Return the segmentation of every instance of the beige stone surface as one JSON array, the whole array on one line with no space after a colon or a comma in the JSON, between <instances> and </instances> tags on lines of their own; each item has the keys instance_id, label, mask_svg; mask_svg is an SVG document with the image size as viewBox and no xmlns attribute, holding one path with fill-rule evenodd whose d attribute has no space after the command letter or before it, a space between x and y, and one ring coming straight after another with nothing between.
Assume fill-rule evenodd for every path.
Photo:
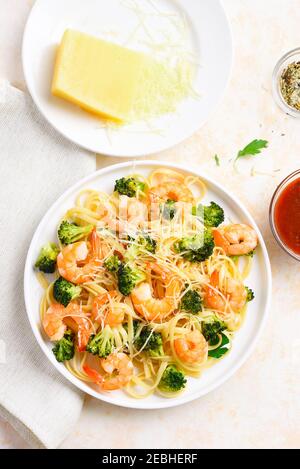
<instances>
[{"instance_id":1,"label":"beige stone surface","mask_svg":"<svg viewBox=\"0 0 300 469\"><path fill-rule=\"evenodd\" d=\"M300 278L299 264L285 255L276 244L269 229L268 212L270 199L278 183L291 172L300 167L300 121L287 116L276 107L272 98L271 79L275 63L283 53L300 45L299 26L299 0L223 0L231 24L234 39L235 57L232 78L224 99L218 110L208 123L191 138L178 146L151 158L179 162L198 167L212 176L230 190L248 207L258 223L265 238L271 259L274 285L270 319L255 352L238 373L219 389L204 398L175 409L143 412L116 408L87 397L82 417L73 432L63 444L62 448L169 448L300 448L300 297L298 289ZM5 77L23 87L23 80L20 62L20 48L23 26L30 7L30 0L0 0L0 77ZM239 165L239 174L234 171L230 161L238 151L255 138L267 139L270 143L269 148L262 155ZM27 447L7 424L2 422L0 426L0 448ZM98 156L98 166L102 167L118 162L118 159ZM217 153L221 160L221 168L216 167L213 157ZM256 175L252 177L253 167Z\"/></svg>"}]
</instances>

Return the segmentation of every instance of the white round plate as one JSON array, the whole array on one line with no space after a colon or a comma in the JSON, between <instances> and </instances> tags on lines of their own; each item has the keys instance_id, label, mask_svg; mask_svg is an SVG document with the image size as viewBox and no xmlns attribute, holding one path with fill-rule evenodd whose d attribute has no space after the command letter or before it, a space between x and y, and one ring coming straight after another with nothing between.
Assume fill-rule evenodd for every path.
<instances>
[{"instance_id":1,"label":"white round plate","mask_svg":"<svg viewBox=\"0 0 300 469\"><path fill-rule=\"evenodd\" d=\"M232 61L232 42L230 30L224 10L219 0L137 0L138 6L149 11L151 3L157 6L160 11L181 15L187 25L189 47L196 59L198 65L195 88L202 96L196 99L187 99L179 105L176 112L152 121L148 124L142 122L117 130L106 130L98 117L94 117L77 107L51 95L50 91L56 50L66 28L72 28L137 49L149 52L149 47L142 40L137 38L126 44L126 39L132 36L139 22L134 12L124 6L124 1L136 2L134 0L36 0L25 30L23 42L23 66L27 86L39 110L50 123L54 127L67 138L84 148L100 154L123 157L135 157L158 152L171 147L189 137L205 123L218 104L224 92L230 73ZM150 26L152 35L156 35L166 27L161 21L167 20L155 15Z\"/></svg>"},{"instance_id":2,"label":"white round plate","mask_svg":"<svg viewBox=\"0 0 300 469\"><path fill-rule=\"evenodd\" d=\"M253 350L267 318L271 292L271 268L265 244L257 226L251 216L238 200L217 184L197 171L187 171L182 166L161 162L142 161L135 164L128 162L112 166L101 170L82 180L65 192L48 211L37 228L30 246L25 267L24 287L26 307L30 323L35 336L41 348L56 369L77 387L96 398L120 406L142 409L152 409L172 407L194 400L206 394L219 386L232 376L245 361ZM205 201L209 202L213 200L222 205L227 216L233 221L247 223L255 228L259 236L259 246L255 255L253 268L247 283L255 292L256 297L254 302L250 303L245 323L234 339L233 349L224 359L208 370L198 379L189 378L186 390L182 395L173 399L168 399L155 395L149 397L144 400L135 400L122 391L116 391L109 393L98 393L85 383L79 380L69 373L65 366L57 362L51 350L53 345L43 337L40 326L39 306L43 291L36 277L33 267L41 247L47 242L56 240L57 223L63 216L66 211L74 205L75 197L81 190L89 188L112 193L115 180L134 172L147 176L151 171L162 167L178 169L184 173L200 176L207 185L208 191Z\"/></svg>"}]
</instances>

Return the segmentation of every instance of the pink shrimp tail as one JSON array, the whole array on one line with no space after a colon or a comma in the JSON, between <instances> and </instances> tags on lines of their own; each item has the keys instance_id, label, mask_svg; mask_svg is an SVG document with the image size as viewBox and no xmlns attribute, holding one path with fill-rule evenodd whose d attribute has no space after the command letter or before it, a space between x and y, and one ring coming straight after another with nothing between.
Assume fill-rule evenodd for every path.
<instances>
[{"instance_id":1,"label":"pink shrimp tail","mask_svg":"<svg viewBox=\"0 0 300 469\"><path fill-rule=\"evenodd\" d=\"M90 367L87 365L83 365L83 370L92 381L96 384L102 388L104 381L104 379L102 375L94 369Z\"/></svg>"},{"instance_id":2,"label":"pink shrimp tail","mask_svg":"<svg viewBox=\"0 0 300 469\"><path fill-rule=\"evenodd\" d=\"M97 233L96 228L94 228L90 236L91 247L92 257L95 258L100 258L100 239Z\"/></svg>"}]
</instances>

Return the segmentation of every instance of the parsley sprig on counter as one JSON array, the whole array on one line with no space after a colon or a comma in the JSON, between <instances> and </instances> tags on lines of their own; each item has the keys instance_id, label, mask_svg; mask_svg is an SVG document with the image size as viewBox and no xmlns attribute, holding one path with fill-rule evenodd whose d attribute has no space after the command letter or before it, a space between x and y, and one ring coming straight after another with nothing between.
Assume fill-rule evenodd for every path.
<instances>
[{"instance_id":1,"label":"parsley sprig on counter","mask_svg":"<svg viewBox=\"0 0 300 469\"><path fill-rule=\"evenodd\" d=\"M258 139L254 140L250 143L242 150L240 150L235 161L236 161L242 158L251 156L255 156L261 153L262 150L268 147L269 142L265 140L256 140Z\"/></svg>"}]
</instances>

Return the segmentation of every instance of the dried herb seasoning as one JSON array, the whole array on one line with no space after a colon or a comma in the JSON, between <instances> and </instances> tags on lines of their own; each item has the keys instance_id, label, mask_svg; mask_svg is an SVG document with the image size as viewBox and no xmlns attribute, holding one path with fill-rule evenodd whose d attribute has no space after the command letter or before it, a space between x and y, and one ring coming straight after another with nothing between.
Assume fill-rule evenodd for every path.
<instances>
[{"instance_id":1,"label":"dried herb seasoning","mask_svg":"<svg viewBox=\"0 0 300 469\"><path fill-rule=\"evenodd\" d=\"M300 111L300 62L294 62L290 64L283 72L281 76L280 85L281 91L283 98L289 106L299 111Z\"/></svg>"}]
</instances>

